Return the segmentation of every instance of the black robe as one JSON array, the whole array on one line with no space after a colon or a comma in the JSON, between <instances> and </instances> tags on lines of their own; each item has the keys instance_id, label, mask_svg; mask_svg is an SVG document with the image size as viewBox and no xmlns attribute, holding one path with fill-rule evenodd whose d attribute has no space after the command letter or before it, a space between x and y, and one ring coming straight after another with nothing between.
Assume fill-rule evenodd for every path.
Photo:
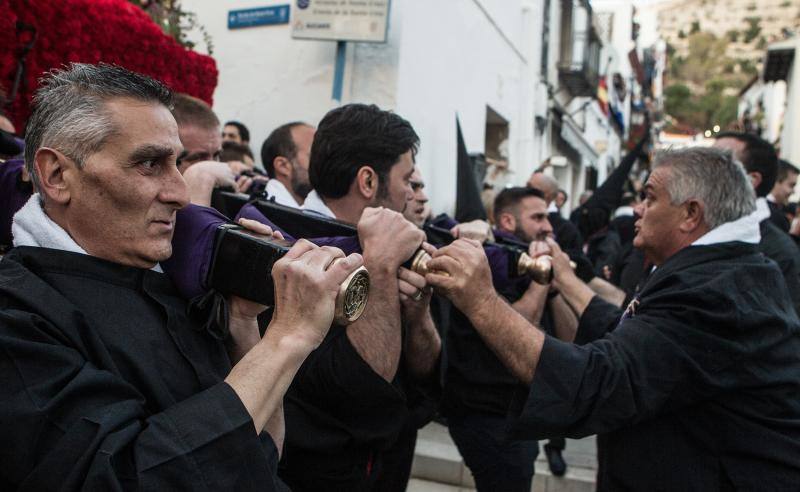
<instances>
[{"instance_id":1,"label":"black robe","mask_svg":"<svg viewBox=\"0 0 800 492\"><path fill-rule=\"evenodd\" d=\"M783 206L773 202L767 201L771 215L770 214L770 219L779 229L788 234L791 226L789 220L784 212Z\"/></svg>"},{"instance_id":2,"label":"black robe","mask_svg":"<svg viewBox=\"0 0 800 492\"><path fill-rule=\"evenodd\" d=\"M383 453L390 449L411 418L407 401L405 372L399 369L393 381L388 382L374 371L355 349L341 326L332 326L322 345L310 354L297 373L284 400L284 407L287 429L283 455L279 467L279 476L295 491L337 490L360 491L373 490L381 472Z\"/></svg>"},{"instance_id":3,"label":"black robe","mask_svg":"<svg viewBox=\"0 0 800 492\"><path fill-rule=\"evenodd\" d=\"M552 227L555 239L561 249L569 254L578 253L582 253L583 240L576 226L569 221L565 219L557 212L552 212L548 214L548 219Z\"/></svg>"},{"instance_id":4,"label":"black robe","mask_svg":"<svg viewBox=\"0 0 800 492\"><path fill-rule=\"evenodd\" d=\"M800 481L800 326L778 269L750 244L733 242L709 246L688 247L675 254L651 275L641 292L635 309L630 307L620 322L621 311L595 297L581 318L575 345L546 338L528 396L513 426L518 434L527 438L542 438L557 435L580 437L597 433L599 453L598 490L716 490L734 488L741 490L796 490Z\"/></svg>"},{"instance_id":5,"label":"black robe","mask_svg":"<svg viewBox=\"0 0 800 492\"><path fill-rule=\"evenodd\" d=\"M776 262L783 275L796 312L800 314L800 250L797 245L788 234L783 232L769 219L765 219L760 224L761 240L759 244L759 250L767 257Z\"/></svg>"},{"instance_id":6,"label":"black robe","mask_svg":"<svg viewBox=\"0 0 800 492\"><path fill-rule=\"evenodd\" d=\"M281 490L286 488L276 480L277 450L267 434L256 435L251 417L231 387L222 381L232 367L223 344L186 318L184 302L164 274L107 262L87 255L40 248L20 247L10 251L0 263L0 484L0 490Z\"/></svg>"}]
</instances>

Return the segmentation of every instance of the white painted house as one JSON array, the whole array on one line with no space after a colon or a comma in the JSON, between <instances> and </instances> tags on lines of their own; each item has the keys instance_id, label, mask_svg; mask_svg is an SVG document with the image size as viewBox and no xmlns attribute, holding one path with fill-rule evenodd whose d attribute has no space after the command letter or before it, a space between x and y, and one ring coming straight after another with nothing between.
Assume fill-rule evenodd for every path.
<instances>
[{"instance_id":1,"label":"white painted house","mask_svg":"<svg viewBox=\"0 0 800 492\"><path fill-rule=\"evenodd\" d=\"M555 169L555 175L574 198L583 189L587 166L597 166L599 178L605 176L608 161L618 162L620 138L609 135L609 122L595 100L600 52L608 53L598 38L586 0L391 0L387 43L347 43L342 104L353 102L373 103L394 111L410 121L422 139L417 161L427 182L434 212L453 212L456 189L456 115L460 120L468 152L508 161L508 172L500 174L495 185L522 184L547 156L568 153L568 169ZM258 154L264 138L278 125L298 119L315 125L327 111L340 104L332 99L336 42L292 39L291 23L228 30L228 11L291 3L293 8L298 0L231 0L225 1L183 0L182 7L195 15L211 36L220 76L213 107L222 120L237 119L250 127L253 151ZM567 81L582 90L583 96L568 95Z\"/></svg>"}]
</instances>

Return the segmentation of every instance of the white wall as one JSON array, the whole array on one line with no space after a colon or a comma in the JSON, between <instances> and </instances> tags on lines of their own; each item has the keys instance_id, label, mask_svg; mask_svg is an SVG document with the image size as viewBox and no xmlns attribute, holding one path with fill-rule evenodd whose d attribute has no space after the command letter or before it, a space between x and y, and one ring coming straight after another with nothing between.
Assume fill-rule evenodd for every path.
<instances>
[{"instance_id":1,"label":"white wall","mask_svg":"<svg viewBox=\"0 0 800 492\"><path fill-rule=\"evenodd\" d=\"M786 81L787 87L786 108L784 120L783 130L781 134L781 156L786 159L795 164L800 163L800 140L797 136L800 131L800 64L797 59L797 51L795 51L795 58Z\"/></svg>"},{"instance_id":2,"label":"white wall","mask_svg":"<svg viewBox=\"0 0 800 492\"><path fill-rule=\"evenodd\" d=\"M375 103L385 109L392 109L412 123L422 140L418 161L427 181L434 212L451 211L455 200L456 172L456 147L455 116L459 115L468 151L481 153L484 149L486 106L490 106L510 122L509 151L513 182L520 183L527 179L526 171L539 163L533 163L532 82L527 62L531 23L539 20L536 11L523 15L522 0L393 0L391 4L388 44L348 44L343 102ZM243 0L229 1L183 0L186 11L194 12L213 38L215 58L220 71L219 84L215 93L214 109L222 120L239 119L251 129L253 150L258 153L262 141L273 128L288 121L301 120L316 124L327 111L335 106L331 98L336 43L292 40L289 25L227 30L228 10L283 4L287 1Z\"/></svg>"},{"instance_id":3,"label":"white wall","mask_svg":"<svg viewBox=\"0 0 800 492\"><path fill-rule=\"evenodd\" d=\"M229 10L284 4L286 1L244 0L228 1L184 0L182 4L185 10L196 13L200 24L206 28L213 40L215 58L219 72L219 81L214 96L214 108L221 120L238 119L250 128L253 151L259 155L261 144L272 129L288 121L301 120L314 124L334 105L331 98L335 50L335 42L294 41L290 38L290 25L267 26L227 30L227 14Z\"/></svg>"},{"instance_id":4,"label":"white wall","mask_svg":"<svg viewBox=\"0 0 800 492\"><path fill-rule=\"evenodd\" d=\"M410 120L423 140L418 160L432 191L432 204L434 211L450 211L455 198L456 174L456 142L455 119L459 117L468 152L484 152L486 105L490 106L510 123L509 159L514 183L525 182L524 170L528 168L532 153L532 85L527 70L527 60L520 46L509 35L507 40L498 29L502 19L487 18L486 12L496 12L502 2L505 14L512 13L519 23L521 11L518 2L507 0L482 0L485 11L473 0L454 0L435 2L427 0L404 0L404 19L408 19L401 42L398 87L398 112Z\"/></svg>"}]
</instances>

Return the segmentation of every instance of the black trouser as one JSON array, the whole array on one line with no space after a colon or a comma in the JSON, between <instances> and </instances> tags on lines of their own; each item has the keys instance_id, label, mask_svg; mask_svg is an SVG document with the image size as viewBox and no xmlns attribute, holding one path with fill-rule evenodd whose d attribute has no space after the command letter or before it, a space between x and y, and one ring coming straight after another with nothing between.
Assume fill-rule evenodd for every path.
<instances>
[{"instance_id":1,"label":"black trouser","mask_svg":"<svg viewBox=\"0 0 800 492\"><path fill-rule=\"evenodd\" d=\"M564 451L566 443L565 438L561 437L557 437L559 438L550 438L547 445L550 448L556 449L560 451Z\"/></svg>"},{"instance_id":2,"label":"black trouser","mask_svg":"<svg viewBox=\"0 0 800 492\"><path fill-rule=\"evenodd\" d=\"M538 442L534 440L525 441L509 440L506 436L506 419L499 416L472 415L464 417L448 417L449 431L466 465L472 472L478 491L492 492L496 491L513 492L529 492L532 484L535 460L538 453Z\"/></svg>"}]
</instances>

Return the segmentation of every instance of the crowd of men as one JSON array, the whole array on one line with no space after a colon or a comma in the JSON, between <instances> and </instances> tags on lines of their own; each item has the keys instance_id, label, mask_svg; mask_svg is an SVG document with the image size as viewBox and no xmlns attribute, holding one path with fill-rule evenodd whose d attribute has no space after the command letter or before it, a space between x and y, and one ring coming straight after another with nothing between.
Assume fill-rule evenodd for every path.
<instances>
[{"instance_id":1,"label":"crowd of men","mask_svg":"<svg viewBox=\"0 0 800 492\"><path fill-rule=\"evenodd\" d=\"M403 491L407 487L418 429L440 414L480 491L530 491L540 439L554 474L564 474L564 439L598 434L598 490L792 490L800 483L800 260L788 202L799 172L761 138L741 133L720 133L714 147L659 152L649 164L650 174L639 190L628 179L636 162L646 158L645 140L627 155L613 173L565 219L560 213L569 196L547 172L534 172L526 186L503 189L495 199L490 222L464 222L432 214L416 155L421 142L408 120L372 105L350 104L331 110L317 125L296 121L275 128L259 149L264 171L255 166L248 128L234 120L223 125L207 104L119 66L75 64L44 75L22 140L5 137L0 153L14 157L14 146L24 142L23 156L0 163L0 240L5 248L0 270L0 475L2 490L150 489ZM251 205L229 218L210 208L214 191L223 188L297 209L317 220L333 219L356 227L358 248L345 251L311 237L299 238L269 272L240 271L239 275L270 275L274 283L274 306L216 293L202 281L213 247L203 239L214 221L229 221L267 240L289 236ZM360 319L344 327L333 323L336 297L343 280L363 265L370 274L368 303ZM550 257L552 273L549 283L509 274L509 257L521 247L533 258ZM424 271L412 269L407 261L421 248L432 256Z\"/></svg>"}]
</instances>

